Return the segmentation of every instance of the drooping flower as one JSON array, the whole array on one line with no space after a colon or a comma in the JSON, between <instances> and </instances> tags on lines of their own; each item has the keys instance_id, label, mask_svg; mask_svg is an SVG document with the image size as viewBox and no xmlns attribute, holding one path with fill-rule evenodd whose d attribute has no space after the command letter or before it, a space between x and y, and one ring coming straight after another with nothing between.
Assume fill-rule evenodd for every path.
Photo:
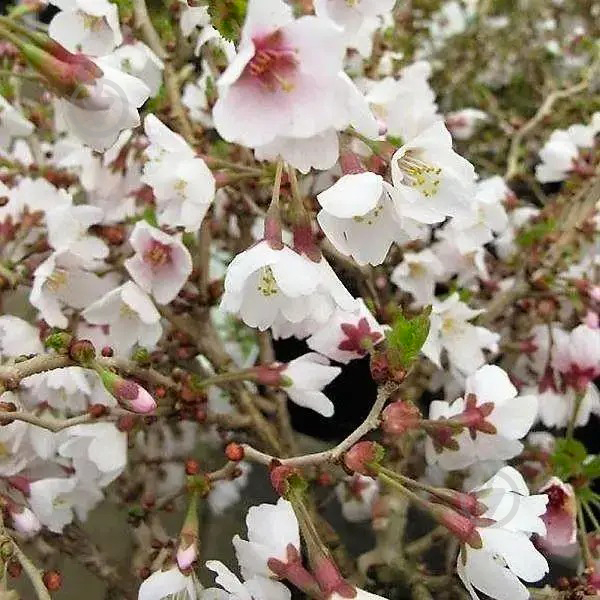
<instances>
[{"instance_id":1,"label":"drooping flower","mask_svg":"<svg viewBox=\"0 0 600 600\"><path fill-rule=\"evenodd\" d=\"M397 194L400 214L424 223L439 223L447 217L456 217L468 214L470 205L475 192L474 188L475 174L473 166L453 150L451 136L441 121L437 121L408 141L393 154L391 163L394 188Z\"/></svg>"},{"instance_id":2,"label":"drooping flower","mask_svg":"<svg viewBox=\"0 0 600 600\"><path fill-rule=\"evenodd\" d=\"M280 249L273 249L267 241L263 240L235 257L228 267L224 284L225 292L220 305L225 311L240 315L246 324L264 330L270 327L279 319L284 323L299 324L309 319L315 319L314 328L328 319L337 306L350 311L356 309L356 302L346 290L323 258L316 263L284 246Z\"/></svg>"},{"instance_id":3,"label":"drooping flower","mask_svg":"<svg viewBox=\"0 0 600 600\"><path fill-rule=\"evenodd\" d=\"M50 22L48 32L51 37L71 52L79 52L94 56L102 56L109 53L122 42L122 36L120 31L117 6L107 0L52 0L52 4L61 9Z\"/></svg>"},{"instance_id":4,"label":"drooping flower","mask_svg":"<svg viewBox=\"0 0 600 600\"><path fill-rule=\"evenodd\" d=\"M58 98L56 104L57 108L65 122L70 133L95 150L104 151L115 143L121 131L137 126L140 122L138 109L148 98L150 91L147 85L139 79L112 67L104 58L97 58L94 62L103 74L90 82L83 82L71 96Z\"/></svg>"},{"instance_id":5,"label":"drooping flower","mask_svg":"<svg viewBox=\"0 0 600 600\"><path fill-rule=\"evenodd\" d=\"M337 309L328 321L307 339L307 345L313 350L333 360L346 364L352 360L364 357L367 353L370 347L383 340L385 330L377 321L361 299L358 299L358 310L351 312Z\"/></svg>"},{"instance_id":6,"label":"drooping flower","mask_svg":"<svg viewBox=\"0 0 600 600\"><path fill-rule=\"evenodd\" d=\"M341 505L343 515L349 522L358 522L365 521L371 518L373 506L379 492L379 486L377 480L371 477L366 477L357 473L352 476L346 477L338 483L335 489L337 498Z\"/></svg>"},{"instance_id":7,"label":"drooping flower","mask_svg":"<svg viewBox=\"0 0 600 600\"><path fill-rule=\"evenodd\" d=\"M377 265L383 262L392 243L399 235L400 226L398 222L388 185L379 174L365 172L345 174L333 186L318 194L317 198L322 208L316 219L328 238L338 251L348 256L352 256L357 263Z\"/></svg>"},{"instance_id":8,"label":"drooping flower","mask_svg":"<svg viewBox=\"0 0 600 600\"><path fill-rule=\"evenodd\" d=\"M438 462L446 471L464 468L477 461L490 460L506 460L519 454L524 446L519 440L528 433L536 418L538 404L536 396L517 396L517 391L502 368L492 365L485 365L467 378L465 385L465 397L458 399L451 403L440 401L433 401L430 407L430 419L439 420L439 424L444 424L444 420L450 420L452 425L462 425L464 429L460 430L453 429L441 432L445 436L450 434L455 442L452 449L446 444L437 441L435 432L426 440L426 456L429 463Z\"/></svg>"},{"instance_id":9,"label":"drooping flower","mask_svg":"<svg viewBox=\"0 0 600 600\"><path fill-rule=\"evenodd\" d=\"M442 348L446 350L449 363L466 374L471 373L485 363L483 348L496 352L499 335L483 327L473 325L468 322L483 311L470 309L465 303L460 300L458 294L454 293L445 300L441 302L433 304L430 320L430 330L427 338L421 350L435 365L440 366Z\"/></svg>"},{"instance_id":10,"label":"drooping flower","mask_svg":"<svg viewBox=\"0 0 600 600\"><path fill-rule=\"evenodd\" d=\"M124 263L127 270L136 283L145 291L152 294L159 304L167 304L175 298L187 280L192 271L192 260L189 252L183 243L178 238L169 235L143 221L138 221L129 238L130 243L136 253Z\"/></svg>"},{"instance_id":11,"label":"drooping flower","mask_svg":"<svg viewBox=\"0 0 600 600\"><path fill-rule=\"evenodd\" d=\"M244 579L248 580L254 576L259 575L266 577L278 577L269 567L269 559L277 559L283 562L287 561L289 544L300 553L300 537L298 523L291 504L280 497L276 505L264 504L251 507L248 511L246 518L246 523L248 530L248 540L241 539L237 534L233 539L237 559Z\"/></svg>"},{"instance_id":12,"label":"drooping flower","mask_svg":"<svg viewBox=\"0 0 600 600\"><path fill-rule=\"evenodd\" d=\"M554 556L572 556L578 551L577 536L577 510L575 494L572 486L556 477L553 477L538 490L548 496L548 503L546 512L541 517L546 526L546 534L537 538L537 543L545 550Z\"/></svg>"},{"instance_id":13,"label":"drooping flower","mask_svg":"<svg viewBox=\"0 0 600 600\"><path fill-rule=\"evenodd\" d=\"M283 387L291 400L298 405L311 409L326 417L332 416L334 412L334 405L321 390L333 380L341 371L341 367L330 366L328 359L316 353L307 353L289 362L281 374L292 383Z\"/></svg>"},{"instance_id":14,"label":"drooping flower","mask_svg":"<svg viewBox=\"0 0 600 600\"><path fill-rule=\"evenodd\" d=\"M96 325L108 325L111 344L119 352L127 354L136 343L145 347L153 348L162 334L162 327L160 323L160 314L148 296L134 283L130 281L107 293L84 309L82 315L88 323Z\"/></svg>"},{"instance_id":15,"label":"drooping flower","mask_svg":"<svg viewBox=\"0 0 600 600\"><path fill-rule=\"evenodd\" d=\"M471 492L489 509L480 516L483 524L474 528L481 540L481 548L475 548L466 544L462 548L457 561L457 573L473 600L480 600L476 589L496 600L527 600L531 593L521 581L532 582L540 580L548 571L548 564L529 539L533 532L544 536L545 526L541 516L546 512L547 495L531 495L520 473L511 467L504 467L486 483Z\"/></svg>"}]
</instances>

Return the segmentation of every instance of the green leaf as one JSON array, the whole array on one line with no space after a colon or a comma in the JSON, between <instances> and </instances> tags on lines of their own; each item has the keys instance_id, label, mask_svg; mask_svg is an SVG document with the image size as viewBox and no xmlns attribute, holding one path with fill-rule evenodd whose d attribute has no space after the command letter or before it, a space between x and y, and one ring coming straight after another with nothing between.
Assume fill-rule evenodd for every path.
<instances>
[{"instance_id":1,"label":"green leaf","mask_svg":"<svg viewBox=\"0 0 600 600\"><path fill-rule=\"evenodd\" d=\"M391 329L386 333L386 337L388 350L388 357L392 365L399 366L406 368L415 360L416 360L429 332L430 323L429 316L432 309L428 308L415 317L408 319L402 314L399 314L394 321Z\"/></svg>"},{"instance_id":2,"label":"green leaf","mask_svg":"<svg viewBox=\"0 0 600 600\"><path fill-rule=\"evenodd\" d=\"M516 243L525 248L533 246L549 234L556 230L557 226L556 219L550 218L533 225L529 228L521 232L516 238Z\"/></svg>"},{"instance_id":3,"label":"green leaf","mask_svg":"<svg viewBox=\"0 0 600 600\"><path fill-rule=\"evenodd\" d=\"M551 461L555 475L563 480L582 474L584 466L583 464L588 455L586 448L582 443L574 439L558 438L556 444L554 453L551 457Z\"/></svg>"},{"instance_id":4,"label":"green leaf","mask_svg":"<svg viewBox=\"0 0 600 600\"><path fill-rule=\"evenodd\" d=\"M208 9L212 24L221 34L225 39L236 42L237 41L245 19L247 7L247 0L208 0Z\"/></svg>"},{"instance_id":5,"label":"green leaf","mask_svg":"<svg viewBox=\"0 0 600 600\"><path fill-rule=\"evenodd\" d=\"M154 227L158 227L158 223L155 210L153 207L147 207L144 211L142 215L142 219L146 221L149 224Z\"/></svg>"},{"instance_id":6,"label":"green leaf","mask_svg":"<svg viewBox=\"0 0 600 600\"><path fill-rule=\"evenodd\" d=\"M588 457L583 465L582 471L585 476L591 480L596 479L600 477L600 455L594 455L589 457Z\"/></svg>"}]
</instances>

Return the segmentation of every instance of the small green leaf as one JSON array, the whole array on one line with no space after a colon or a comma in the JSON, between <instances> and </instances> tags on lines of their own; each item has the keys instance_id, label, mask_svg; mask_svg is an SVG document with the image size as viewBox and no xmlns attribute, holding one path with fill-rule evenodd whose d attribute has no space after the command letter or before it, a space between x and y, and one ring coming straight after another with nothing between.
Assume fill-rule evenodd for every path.
<instances>
[{"instance_id":1,"label":"small green leaf","mask_svg":"<svg viewBox=\"0 0 600 600\"><path fill-rule=\"evenodd\" d=\"M158 223L155 210L153 207L149 207L144 210L142 215L142 219L146 221L149 224L154 227L158 227Z\"/></svg>"},{"instance_id":2,"label":"small green leaf","mask_svg":"<svg viewBox=\"0 0 600 600\"><path fill-rule=\"evenodd\" d=\"M430 323L429 318L431 309L427 308L420 314L408 320L404 315L399 314L393 322L391 330L386 333L386 337L388 350L388 357L392 364L406 368L417 358L422 347L428 335Z\"/></svg>"},{"instance_id":3,"label":"small green leaf","mask_svg":"<svg viewBox=\"0 0 600 600\"><path fill-rule=\"evenodd\" d=\"M208 0L208 9L212 24L221 34L225 39L236 42L237 41L245 19L247 7L247 0Z\"/></svg>"},{"instance_id":4,"label":"small green leaf","mask_svg":"<svg viewBox=\"0 0 600 600\"><path fill-rule=\"evenodd\" d=\"M589 457L588 457L583 465L582 471L584 475L588 478L592 480L600 478L600 455L594 455Z\"/></svg>"},{"instance_id":5,"label":"small green leaf","mask_svg":"<svg viewBox=\"0 0 600 600\"><path fill-rule=\"evenodd\" d=\"M583 471L583 464L588 454L584 445L575 439L559 438L556 441L555 451L551 458L551 462L553 466L554 474L563 480L580 475Z\"/></svg>"}]
</instances>

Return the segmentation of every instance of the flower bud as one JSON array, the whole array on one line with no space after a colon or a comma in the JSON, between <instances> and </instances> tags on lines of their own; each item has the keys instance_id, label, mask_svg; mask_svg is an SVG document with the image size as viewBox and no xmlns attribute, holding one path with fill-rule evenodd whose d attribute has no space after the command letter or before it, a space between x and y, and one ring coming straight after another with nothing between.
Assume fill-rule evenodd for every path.
<instances>
[{"instance_id":1,"label":"flower bud","mask_svg":"<svg viewBox=\"0 0 600 600\"><path fill-rule=\"evenodd\" d=\"M376 476L377 472L373 469L372 465L378 465L384 457L385 452L382 446L372 441L362 441L351 447L344 455L344 465L352 472L356 472L368 476Z\"/></svg>"},{"instance_id":2,"label":"flower bud","mask_svg":"<svg viewBox=\"0 0 600 600\"><path fill-rule=\"evenodd\" d=\"M337 566L330 557L322 557L315 565L313 569L314 576L325 596L329 600L336 598L353 598L357 595L356 588L346 581L341 575Z\"/></svg>"},{"instance_id":3,"label":"flower bud","mask_svg":"<svg viewBox=\"0 0 600 600\"><path fill-rule=\"evenodd\" d=\"M435 498L460 510L468 513L474 516L481 516L489 509L486 505L478 500L476 496L472 493L466 493L455 490L442 488L436 488L435 491L430 491Z\"/></svg>"},{"instance_id":4,"label":"flower bud","mask_svg":"<svg viewBox=\"0 0 600 600\"><path fill-rule=\"evenodd\" d=\"M431 505L431 513L435 520L442 525L452 533L462 542L467 544L475 549L479 549L483 547L483 543L474 523L471 519L457 512L453 509L449 507L441 505Z\"/></svg>"},{"instance_id":5,"label":"flower bud","mask_svg":"<svg viewBox=\"0 0 600 600\"><path fill-rule=\"evenodd\" d=\"M287 498L291 490L295 488L300 490L307 485L306 484L296 468L280 464L275 464L270 471L270 476L271 482L274 488L280 496Z\"/></svg>"},{"instance_id":6,"label":"flower bud","mask_svg":"<svg viewBox=\"0 0 600 600\"><path fill-rule=\"evenodd\" d=\"M83 339L85 340L73 340L69 346L69 355L72 360L83 366L89 366L95 358L96 354L94 346L91 341Z\"/></svg>"},{"instance_id":7,"label":"flower bud","mask_svg":"<svg viewBox=\"0 0 600 600\"><path fill-rule=\"evenodd\" d=\"M422 417L418 408L412 402L397 401L388 405L384 410L382 414L382 428L387 433L399 435L404 433L409 430L417 428Z\"/></svg>"},{"instance_id":8,"label":"flower bud","mask_svg":"<svg viewBox=\"0 0 600 600\"><path fill-rule=\"evenodd\" d=\"M146 414L153 411L157 405L154 399L145 389L134 382L123 378L117 374L107 369L100 367L97 370L105 387L123 408L132 412L140 414Z\"/></svg>"},{"instance_id":9,"label":"flower bud","mask_svg":"<svg viewBox=\"0 0 600 600\"><path fill-rule=\"evenodd\" d=\"M36 515L27 507L18 505L10 500L7 504L7 511L11 518L15 530L27 537L35 536L41 529L41 524Z\"/></svg>"}]
</instances>

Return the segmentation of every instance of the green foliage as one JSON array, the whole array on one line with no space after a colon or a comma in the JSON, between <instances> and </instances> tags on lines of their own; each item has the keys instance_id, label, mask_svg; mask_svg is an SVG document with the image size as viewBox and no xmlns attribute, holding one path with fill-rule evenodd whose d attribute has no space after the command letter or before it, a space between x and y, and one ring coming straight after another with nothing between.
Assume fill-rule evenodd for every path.
<instances>
[{"instance_id":1,"label":"green foliage","mask_svg":"<svg viewBox=\"0 0 600 600\"><path fill-rule=\"evenodd\" d=\"M158 223L156 213L154 207L147 207L144 211L142 215L142 220L145 220L149 224L154 227L158 227Z\"/></svg>"},{"instance_id":2,"label":"green foliage","mask_svg":"<svg viewBox=\"0 0 600 600\"><path fill-rule=\"evenodd\" d=\"M395 319L390 330L386 333L386 337L388 349L388 356L392 364L407 368L415 360L416 360L429 332L430 322L429 317L431 309L427 308L420 314L412 318L408 319L402 314L398 314Z\"/></svg>"},{"instance_id":3,"label":"green foliage","mask_svg":"<svg viewBox=\"0 0 600 600\"><path fill-rule=\"evenodd\" d=\"M557 226L555 219L550 218L533 225L519 234L516 239L517 244L526 248L531 247L542 240L547 235L556 230Z\"/></svg>"},{"instance_id":4,"label":"green foliage","mask_svg":"<svg viewBox=\"0 0 600 600\"><path fill-rule=\"evenodd\" d=\"M208 9L212 20L212 24L226 39L237 42L245 19L247 7L247 0L208 0Z\"/></svg>"},{"instance_id":5,"label":"green foliage","mask_svg":"<svg viewBox=\"0 0 600 600\"><path fill-rule=\"evenodd\" d=\"M589 455L585 446L579 440L564 438L557 438L555 450L551 458L551 462L553 469L555 475L563 480L567 480L575 478L582 478L591 481L600 477L600 455Z\"/></svg>"}]
</instances>

